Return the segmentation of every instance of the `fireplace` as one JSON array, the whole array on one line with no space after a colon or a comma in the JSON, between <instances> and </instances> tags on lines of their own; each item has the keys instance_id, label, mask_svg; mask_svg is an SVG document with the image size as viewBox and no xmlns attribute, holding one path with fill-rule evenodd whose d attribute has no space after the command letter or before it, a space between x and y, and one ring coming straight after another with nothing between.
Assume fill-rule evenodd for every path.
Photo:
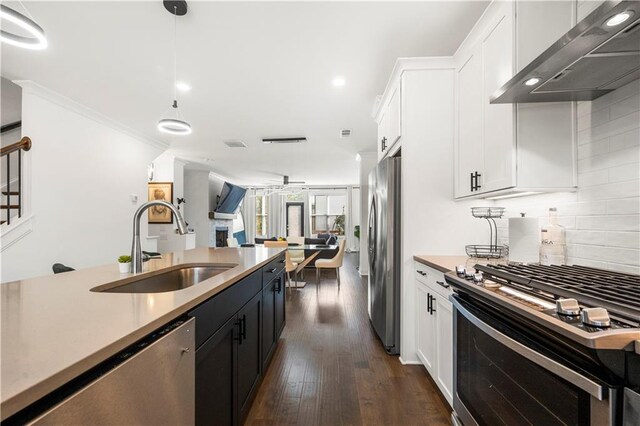
<instances>
[{"instance_id":1,"label":"fireplace","mask_svg":"<svg viewBox=\"0 0 640 426\"><path fill-rule=\"evenodd\" d=\"M233 237L233 221L230 219L223 219L217 218L215 219L210 217L209 224L209 247L228 247L227 238Z\"/></svg>"},{"instance_id":2,"label":"fireplace","mask_svg":"<svg viewBox=\"0 0 640 426\"><path fill-rule=\"evenodd\" d=\"M227 227L216 227L215 234L215 247L227 247L227 239L229 236L229 228Z\"/></svg>"}]
</instances>

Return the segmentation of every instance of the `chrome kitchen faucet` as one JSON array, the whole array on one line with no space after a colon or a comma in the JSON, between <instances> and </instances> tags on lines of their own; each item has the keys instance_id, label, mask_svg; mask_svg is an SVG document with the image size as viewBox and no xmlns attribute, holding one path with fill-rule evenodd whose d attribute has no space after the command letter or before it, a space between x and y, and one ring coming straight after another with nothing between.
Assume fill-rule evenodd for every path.
<instances>
[{"instance_id":1,"label":"chrome kitchen faucet","mask_svg":"<svg viewBox=\"0 0 640 426\"><path fill-rule=\"evenodd\" d=\"M187 233L187 226L182 216L176 207L171 203L161 200L154 200L145 203L138 208L134 215L133 222L133 237L131 253L132 269L133 274L142 272L142 267L143 263L142 258L142 252L140 242L140 220L143 212L153 206L163 206L169 209L176 218L179 234L183 235Z\"/></svg>"}]
</instances>

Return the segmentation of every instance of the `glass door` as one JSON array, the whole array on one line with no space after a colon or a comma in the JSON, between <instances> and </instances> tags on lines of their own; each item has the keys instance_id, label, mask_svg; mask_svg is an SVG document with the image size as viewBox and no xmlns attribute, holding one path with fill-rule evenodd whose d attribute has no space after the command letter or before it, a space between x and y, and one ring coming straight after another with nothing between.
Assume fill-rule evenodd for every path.
<instances>
[{"instance_id":1,"label":"glass door","mask_svg":"<svg viewBox=\"0 0 640 426\"><path fill-rule=\"evenodd\" d=\"M286 202L286 221L287 237L304 237L304 203L300 202Z\"/></svg>"}]
</instances>

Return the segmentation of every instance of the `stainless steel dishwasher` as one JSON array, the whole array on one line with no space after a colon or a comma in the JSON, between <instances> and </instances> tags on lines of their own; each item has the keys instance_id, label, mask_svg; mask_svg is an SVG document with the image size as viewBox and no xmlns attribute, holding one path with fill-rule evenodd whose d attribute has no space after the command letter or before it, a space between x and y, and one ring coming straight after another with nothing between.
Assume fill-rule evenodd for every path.
<instances>
[{"instance_id":1,"label":"stainless steel dishwasher","mask_svg":"<svg viewBox=\"0 0 640 426\"><path fill-rule=\"evenodd\" d=\"M124 351L115 358L110 366L88 385L84 386L29 423L38 425L53 424L78 425L83 424L102 425L194 425L195 401L195 319L191 318L168 326Z\"/></svg>"}]
</instances>

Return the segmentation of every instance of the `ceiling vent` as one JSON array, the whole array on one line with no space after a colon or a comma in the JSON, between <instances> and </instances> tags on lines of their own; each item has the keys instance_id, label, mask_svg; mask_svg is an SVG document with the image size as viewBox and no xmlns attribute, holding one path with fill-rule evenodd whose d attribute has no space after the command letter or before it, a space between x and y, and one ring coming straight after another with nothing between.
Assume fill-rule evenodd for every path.
<instances>
[{"instance_id":1,"label":"ceiling vent","mask_svg":"<svg viewBox=\"0 0 640 426\"><path fill-rule=\"evenodd\" d=\"M286 144L297 143L306 142L308 138L304 137L293 137L291 138L264 138L263 137L262 142L266 144Z\"/></svg>"},{"instance_id":2,"label":"ceiling vent","mask_svg":"<svg viewBox=\"0 0 640 426\"><path fill-rule=\"evenodd\" d=\"M226 145L231 148L246 148L247 146L244 142L237 140L227 140L229 141L224 141L225 145Z\"/></svg>"},{"instance_id":3,"label":"ceiling vent","mask_svg":"<svg viewBox=\"0 0 640 426\"><path fill-rule=\"evenodd\" d=\"M348 138L351 136L352 132L352 130L350 129L344 129L340 130L340 138Z\"/></svg>"}]
</instances>

